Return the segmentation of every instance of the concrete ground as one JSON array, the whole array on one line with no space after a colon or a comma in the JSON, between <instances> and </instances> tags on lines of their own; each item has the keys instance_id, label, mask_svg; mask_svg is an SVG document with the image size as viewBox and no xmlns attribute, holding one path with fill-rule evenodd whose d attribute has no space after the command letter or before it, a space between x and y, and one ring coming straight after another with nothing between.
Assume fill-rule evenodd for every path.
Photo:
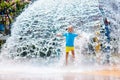
<instances>
[{"instance_id":1,"label":"concrete ground","mask_svg":"<svg viewBox=\"0 0 120 80\"><path fill-rule=\"evenodd\" d=\"M111 67L107 66L109 67L99 70L81 71L79 73L79 69L78 72L76 68L76 70L69 70L72 68L67 69L67 71L65 71L63 69L59 70L58 68L58 71L56 71L57 69L54 71L53 71L49 69L45 70L47 69L39 69L38 67L38 69L26 67L22 68L24 67L15 68L17 67L13 68L15 67L11 68L13 69L5 67L0 70L0 80L120 80L120 68L117 66L118 67L114 66L109 66ZM62 72L61 70L62 70L63 70ZM24 71L21 71L22 70Z\"/></svg>"}]
</instances>

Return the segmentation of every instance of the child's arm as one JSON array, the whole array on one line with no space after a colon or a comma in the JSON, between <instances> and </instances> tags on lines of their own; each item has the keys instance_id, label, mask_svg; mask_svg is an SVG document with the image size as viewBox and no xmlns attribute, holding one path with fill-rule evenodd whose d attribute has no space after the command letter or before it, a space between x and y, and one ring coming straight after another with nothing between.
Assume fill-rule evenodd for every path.
<instances>
[{"instance_id":1,"label":"child's arm","mask_svg":"<svg viewBox=\"0 0 120 80\"><path fill-rule=\"evenodd\" d=\"M62 37L62 34L58 34L55 36Z\"/></svg>"},{"instance_id":2,"label":"child's arm","mask_svg":"<svg viewBox=\"0 0 120 80\"><path fill-rule=\"evenodd\" d=\"M77 34L77 37L79 38L83 37L79 34Z\"/></svg>"}]
</instances>

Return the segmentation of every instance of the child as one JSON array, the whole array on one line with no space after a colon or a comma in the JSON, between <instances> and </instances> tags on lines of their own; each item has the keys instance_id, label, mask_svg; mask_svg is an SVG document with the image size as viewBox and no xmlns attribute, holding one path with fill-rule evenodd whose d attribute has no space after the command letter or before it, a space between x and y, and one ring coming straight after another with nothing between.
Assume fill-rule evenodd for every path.
<instances>
[{"instance_id":1,"label":"child","mask_svg":"<svg viewBox=\"0 0 120 80\"><path fill-rule=\"evenodd\" d=\"M74 40L76 36L77 38L78 34L73 33L74 31L73 26L69 26L67 29L68 32L63 34L64 35L56 35L59 36L65 36L66 38L66 66L68 63L68 55L71 50L72 53L72 58L74 59L75 58L74 47Z\"/></svg>"}]
</instances>

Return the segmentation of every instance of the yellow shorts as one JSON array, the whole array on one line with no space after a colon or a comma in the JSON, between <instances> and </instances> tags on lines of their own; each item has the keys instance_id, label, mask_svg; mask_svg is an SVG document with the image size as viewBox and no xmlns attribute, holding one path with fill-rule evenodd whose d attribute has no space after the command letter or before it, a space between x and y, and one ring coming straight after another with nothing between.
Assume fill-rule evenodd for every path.
<instances>
[{"instance_id":1,"label":"yellow shorts","mask_svg":"<svg viewBox=\"0 0 120 80\"><path fill-rule=\"evenodd\" d=\"M66 46L66 52L68 52L74 50L74 47L70 47Z\"/></svg>"}]
</instances>

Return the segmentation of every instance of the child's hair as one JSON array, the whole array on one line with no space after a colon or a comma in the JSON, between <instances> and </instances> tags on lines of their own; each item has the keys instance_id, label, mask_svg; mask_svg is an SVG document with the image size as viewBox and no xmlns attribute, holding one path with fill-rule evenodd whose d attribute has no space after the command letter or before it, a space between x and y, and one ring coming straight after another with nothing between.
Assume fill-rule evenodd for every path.
<instances>
[{"instance_id":1,"label":"child's hair","mask_svg":"<svg viewBox=\"0 0 120 80\"><path fill-rule=\"evenodd\" d=\"M65 29L66 31L70 29L68 28L72 28L74 26L70 25Z\"/></svg>"}]
</instances>

